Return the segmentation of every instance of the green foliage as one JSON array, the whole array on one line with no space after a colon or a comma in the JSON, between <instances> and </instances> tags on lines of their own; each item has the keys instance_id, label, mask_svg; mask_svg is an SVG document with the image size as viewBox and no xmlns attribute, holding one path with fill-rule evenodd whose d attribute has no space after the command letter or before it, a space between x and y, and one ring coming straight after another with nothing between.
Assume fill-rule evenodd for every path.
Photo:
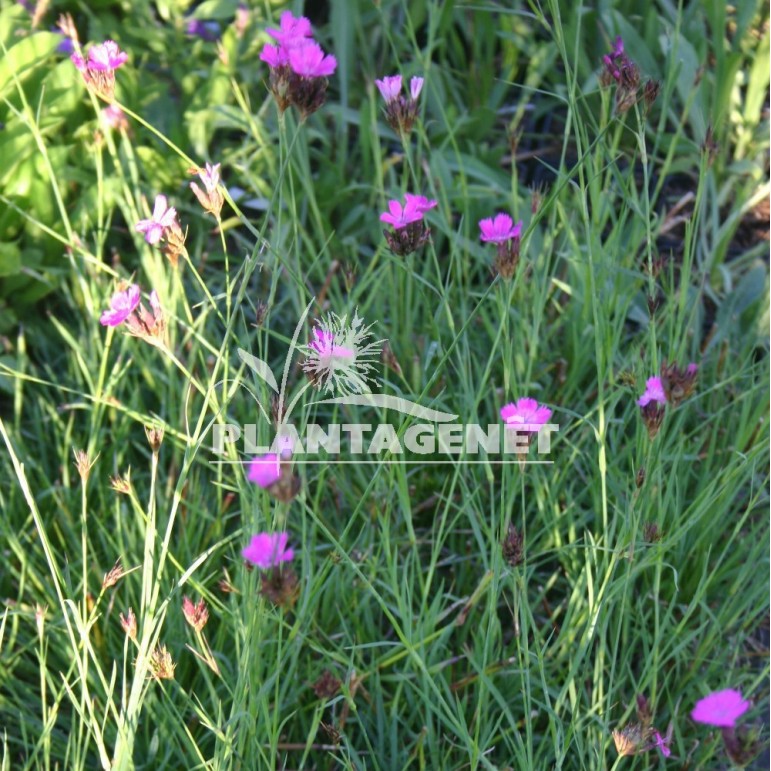
<instances>
[{"instance_id":1,"label":"green foliage","mask_svg":"<svg viewBox=\"0 0 771 771\"><path fill-rule=\"evenodd\" d=\"M660 764L656 751L617 760L610 732L635 721L635 698L644 693L662 734L671 722L673 762L704 770L727 767L719 735L688 719L693 703L710 690L736 686L756 703L742 723L766 734L769 503L768 242L758 237L768 196L768 18L762 5L600 3L596 6L387 1L307 4L318 40L339 59L325 106L303 124L291 110L279 119L259 54L284 5L252 2L245 28L234 2L105 2L53 4L36 29L20 4L0 10L0 158L0 391L0 433L9 461L0 465L0 521L5 568L0 574L0 712L4 768L448 768L599 769ZM311 302L298 342L307 342L313 318L358 313L388 343L394 360L378 369L382 391L475 422L497 424L501 406L524 395L549 405L560 428L547 464L297 463L301 494L287 505L247 481L240 462L214 463L212 431L217 422L258 423L258 441L271 442L270 368L280 384L291 335ZM84 46L113 36L131 57L115 78L128 129L110 129L50 27L62 11L72 12ZM293 609L281 609L260 593L260 575L239 556L252 532L289 530L300 590ZM98 324L119 279L156 290L167 318L168 343L160 346ZM429 245L405 259L388 252L377 215L406 191L435 197ZM665 416L659 435L650 440L635 401L663 362L699 362L697 391ZM657 102L620 114L614 107L615 86L600 86L603 56L619 33L643 77L662 81ZM371 408L318 404L295 358L286 375L300 429L310 422L390 422L401 436L411 420ZM374 79L397 72L425 77L420 118L406 142L386 124ZM494 247L480 243L477 221L500 210L524 221L520 266L510 283L491 275ZM169 197L186 232L188 257L174 266L134 230L160 192ZM228 197L220 222L202 212L189 187L189 168L220 162ZM205 598L210 614L203 641L184 620L182 597ZM219 45L184 34L189 16L222 24ZM151 653L163 643L176 663L173 680L151 679ZM507 564L501 545L511 523L524 537L522 562ZM312 687L326 670L342 681L339 693L320 698ZM143 427L165 427L161 451L152 453ZM129 607L138 617L136 642L120 626ZM84 450L93 466L82 481L72 450ZM119 559L126 573L112 586L103 578ZM249 460L241 444L227 460Z\"/></svg>"}]
</instances>

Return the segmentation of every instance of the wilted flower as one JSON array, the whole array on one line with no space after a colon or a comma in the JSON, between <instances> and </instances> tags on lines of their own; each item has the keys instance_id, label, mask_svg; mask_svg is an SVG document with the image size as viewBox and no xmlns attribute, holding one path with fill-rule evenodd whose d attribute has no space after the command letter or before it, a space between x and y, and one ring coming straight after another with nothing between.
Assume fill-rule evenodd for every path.
<instances>
[{"instance_id":1,"label":"wilted flower","mask_svg":"<svg viewBox=\"0 0 771 771\"><path fill-rule=\"evenodd\" d=\"M671 743L671 729L668 733L666 737L664 737L655 729L652 736L653 748L659 749L664 757L671 757L671 750L668 745Z\"/></svg>"},{"instance_id":2,"label":"wilted flower","mask_svg":"<svg viewBox=\"0 0 771 771\"><path fill-rule=\"evenodd\" d=\"M523 553L523 538L512 522L508 526L506 535L502 543L502 550L504 558L510 566L515 567L521 562Z\"/></svg>"},{"instance_id":3,"label":"wilted flower","mask_svg":"<svg viewBox=\"0 0 771 771\"><path fill-rule=\"evenodd\" d=\"M503 213L498 213L492 218L483 219L479 223L481 241L495 243L497 251L495 265L496 269L503 279L509 279L514 275L519 261L520 251L520 238L523 225L522 220L514 224L510 215Z\"/></svg>"},{"instance_id":4,"label":"wilted flower","mask_svg":"<svg viewBox=\"0 0 771 771\"><path fill-rule=\"evenodd\" d=\"M691 714L691 718L697 722L720 727L734 728L738 718L750 709L751 703L744 699L739 691L732 689L727 689L711 693L697 702Z\"/></svg>"},{"instance_id":5,"label":"wilted flower","mask_svg":"<svg viewBox=\"0 0 771 771\"><path fill-rule=\"evenodd\" d=\"M150 677L160 680L165 679L173 679L176 665L173 660L165 645L160 645L151 653L149 661Z\"/></svg>"},{"instance_id":6,"label":"wilted flower","mask_svg":"<svg viewBox=\"0 0 771 771\"><path fill-rule=\"evenodd\" d=\"M196 172L203 183L205 190L201 190L195 182L190 183L191 188L199 202L205 210L218 218L222 208L224 200L223 196L219 188L220 174L220 164L211 165L206 163L205 168L196 170Z\"/></svg>"},{"instance_id":7,"label":"wilted flower","mask_svg":"<svg viewBox=\"0 0 771 771\"><path fill-rule=\"evenodd\" d=\"M131 490L130 475L130 469L122 476L110 476L110 485L112 489L121 494L129 494Z\"/></svg>"},{"instance_id":8,"label":"wilted flower","mask_svg":"<svg viewBox=\"0 0 771 771\"><path fill-rule=\"evenodd\" d=\"M119 615L120 623L124 632L132 641L136 641L137 631L137 620L133 610L130 606L125 617L122 612Z\"/></svg>"},{"instance_id":9,"label":"wilted flower","mask_svg":"<svg viewBox=\"0 0 771 771\"><path fill-rule=\"evenodd\" d=\"M282 568L276 567L264 572L260 577L260 594L264 597L280 607L291 608L295 603L299 594L299 583L296 573L289 567Z\"/></svg>"},{"instance_id":10,"label":"wilted flower","mask_svg":"<svg viewBox=\"0 0 771 771\"><path fill-rule=\"evenodd\" d=\"M644 732L640 725L633 724L612 732L612 736L617 752L619 756L632 756L641 751L644 740Z\"/></svg>"},{"instance_id":11,"label":"wilted flower","mask_svg":"<svg viewBox=\"0 0 771 771\"><path fill-rule=\"evenodd\" d=\"M617 85L616 96L616 108L619 113L624 113L635 104L640 83L640 74L636 64L626 55L622 38L617 37L612 50L610 54L603 56L603 61L605 68L601 81L605 84L615 81ZM655 96L649 88L648 98Z\"/></svg>"},{"instance_id":12,"label":"wilted flower","mask_svg":"<svg viewBox=\"0 0 771 771\"><path fill-rule=\"evenodd\" d=\"M121 51L114 41L108 40L101 44L92 45L89 50L87 59L77 52L71 55L71 60L82 75L87 87L91 88L100 96L111 102L114 94L115 78L114 72L128 60L128 54Z\"/></svg>"},{"instance_id":13,"label":"wilted flower","mask_svg":"<svg viewBox=\"0 0 771 771\"><path fill-rule=\"evenodd\" d=\"M292 548L287 548L288 538L288 533L282 532L272 534L263 532L252 536L250 544L242 550L242 557L260 569L264 570L275 567L284 562L290 561L295 557Z\"/></svg>"},{"instance_id":14,"label":"wilted flower","mask_svg":"<svg viewBox=\"0 0 771 771\"><path fill-rule=\"evenodd\" d=\"M410 81L410 97L401 96L402 82L402 75L395 75L374 80L376 85L386 103L385 110L386 120L396 133L408 134L411 130L418 115L418 100L424 81L422 77L413 77Z\"/></svg>"},{"instance_id":15,"label":"wilted flower","mask_svg":"<svg viewBox=\"0 0 771 771\"><path fill-rule=\"evenodd\" d=\"M188 624L198 633L200 633L208 621L209 613L205 602L202 597L197 603L193 603L187 596L184 595L182 605L183 614Z\"/></svg>"},{"instance_id":16,"label":"wilted flower","mask_svg":"<svg viewBox=\"0 0 771 771\"><path fill-rule=\"evenodd\" d=\"M698 365L694 363L689 363L685 370L680 369L676 364L663 362L660 371L661 376L659 381L667 401L676 407L691 395L695 388L698 371Z\"/></svg>"},{"instance_id":17,"label":"wilted flower","mask_svg":"<svg viewBox=\"0 0 771 771\"><path fill-rule=\"evenodd\" d=\"M424 245L430 239L430 230L423 221L424 214L437 205L437 201L423 196L406 193L404 206L397 200L390 200L388 204L389 211L381 213L380 220L393 226L393 231L384 230L383 232L391 251L400 256L405 256L412 253Z\"/></svg>"},{"instance_id":18,"label":"wilted flower","mask_svg":"<svg viewBox=\"0 0 771 771\"><path fill-rule=\"evenodd\" d=\"M341 685L341 680L334 675L328 670L325 669L317 680L313 684L313 690L316 696L320 699L326 699L331 698L339 692Z\"/></svg>"},{"instance_id":19,"label":"wilted flower","mask_svg":"<svg viewBox=\"0 0 771 771\"><path fill-rule=\"evenodd\" d=\"M161 194L156 196L152 218L139 221L136 226L136 230L145 235L145 240L150 244L157 244L165 234L168 229L171 228L176 221L176 208L168 206L166 197Z\"/></svg>"},{"instance_id":20,"label":"wilted flower","mask_svg":"<svg viewBox=\"0 0 771 771\"><path fill-rule=\"evenodd\" d=\"M109 572L104 575L102 587L104 589L109 588L116 585L119 580L126 575L119 558Z\"/></svg>"}]
</instances>

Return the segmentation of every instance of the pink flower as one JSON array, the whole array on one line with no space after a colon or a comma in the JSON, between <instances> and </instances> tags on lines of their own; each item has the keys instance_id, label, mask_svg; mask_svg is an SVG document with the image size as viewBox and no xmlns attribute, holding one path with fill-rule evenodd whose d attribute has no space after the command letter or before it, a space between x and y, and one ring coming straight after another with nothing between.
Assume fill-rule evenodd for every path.
<instances>
[{"instance_id":1,"label":"pink flower","mask_svg":"<svg viewBox=\"0 0 771 771\"><path fill-rule=\"evenodd\" d=\"M325 55L319 44L313 41L307 40L300 44L290 47L288 53L290 67L294 73L304 78L317 78L326 77L334 73L337 65L336 58L332 55Z\"/></svg>"},{"instance_id":2,"label":"pink flower","mask_svg":"<svg viewBox=\"0 0 771 771\"><path fill-rule=\"evenodd\" d=\"M166 230L174 225L176 218L176 210L172 207L167 207L167 200L165 196L160 194L156 196L152 218L143 220L136 224L136 230L145 234L145 239L147 243L156 244L163 236Z\"/></svg>"},{"instance_id":3,"label":"pink flower","mask_svg":"<svg viewBox=\"0 0 771 771\"><path fill-rule=\"evenodd\" d=\"M387 76L380 80L376 79L375 83L385 101L388 103L398 98L402 87L402 75L396 75L394 76Z\"/></svg>"},{"instance_id":4,"label":"pink flower","mask_svg":"<svg viewBox=\"0 0 771 771\"><path fill-rule=\"evenodd\" d=\"M380 213L380 221L390 224L397 230L404 228L411 223L416 222L422 219L425 212L437 205L436 200L430 200L424 197L407 193L405 196L405 204L403 205L397 200L390 200L388 204L389 212Z\"/></svg>"},{"instance_id":5,"label":"pink flower","mask_svg":"<svg viewBox=\"0 0 771 771\"><path fill-rule=\"evenodd\" d=\"M615 57L619 57L624 55L624 45L623 40L621 36L617 36L613 48L611 56Z\"/></svg>"},{"instance_id":6,"label":"pink flower","mask_svg":"<svg viewBox=\"0 0 771 771\"><path fill-rule=\"evenodd\" d=\"M277 567L280 563L290 561L295 557L292 548L287 548L288 538L288 533L282 532L273 534L262 532L252 536L249 545L242 550L242 557L262 570Z\"/></svg>"},{"instance_id":7,"label":"pink flower","mask_svg":"<svg viewBox=\"0 0 771 771\"><path fill-rule=\"evenodd\" d=\"M266 32L282 45L288 46L298 41L312 36L312 29L310 21L305 17L294 17L291 11L284 11L280 18L280 29L271 28L267 28Z\"/></svg>"},{"instance_id":8,"label":"pink flower","mask_svg":"<svg viewBox=\"0 0 771 771\"><path fill-rule=\"evenodd\" d=\"M280 457L274 453L265 455L254 458L249 465L247 476L249 481L257 484L263 488L269 488L281 478Z\"/></svg>"},{"instance_id":9,"label":"pink flower","mask_svg":"<svg viewBox=\"0 0 771 771\"><path fill-rule=\"evenodd\" d=\"M125 130L128 126L128 121L125 114L120 107L112 104L103 109L101 113L106 125L113 130Z\"/></svg>"},{"instance_id":10,"label":"pink flower","mask_svg":"<svg viewBox=\"0 0 771 771\"><path fill-rule=\"evenodd\" d=\"M667 402L661 379L655 376L650 378L646 382L646 389L642 396L637 400L637 404L641 407L647 406L652 400L664 404Z\"/></svg>"},{"instance_id":11,"label":"pink flower","mask_svg":"<svg viewBox=\"0 0 771 771\"><path fill-rule=\"evenodd\" d=\"M288 65L289 63L288 49L281 46L265 45L262 50L259 57L262 61L266 62L273 70Z\"/></svg>"},{"instance_id":12,"label":"pink flower","mask_svg":"<svg viewBox=\"0 0 771 771\"><path fill-rule=\"evenodd\" d=\"M119 69L127 60L129 55L125 52L121 52L117 44L113 40L108 40L103 43L91 46L88 53L88 68L101 71Z\"/></svg>"},{"instance_id":13,"label":"pink flower","mask_svg":"<svg viewBox=\"0 0 771 771\"><path fill-rule=\"evenodd\" d=\"M405 206L410 206L422 214L437 206L437 201L433 199L428 199L424 196L405 193Z\"/></svg>"},{"instance_id":14,"label":"pink flower","mask_svg":"<svg viewBox=\"0 0 771 771\"><path fill-rule=\"evenodd\" d=\"M515 402L505 405L500 411L501 417L509 428L530 432L538 432L542 425L547 423L552 414L552 410L544 405L539 405L535 399L524 397Z\"/></svg>"},{"instance_id":15,"label":"pink flower","mask_svg":"<svg viewBox=\"0 0 771 771\"><path fill-rule=\"evenodd\" d=\"M519 238L522 230L523 224L520 220L515 226L512 219L508 214L502 213L497 213L494 218L483 219L479 223L481 234L481 240L486 242L502 243L515 238Z\"/></svg>"},{"instance_id":16,"label":"pink flower","mask_svg":"<svg viewBox=\"0 0 771 771\"><path fill-rule=\"evenodd\" d=\"M412 77L410 81L410 92L412 100L416 101L423 87L424 79L420 77Z\"/></svg>"},{"instance_id":17,"label":"pink flower","mask_svg":"<svg viewBox=\"0 0 771 771\"><path fill-rule=\"evenodd\" d=\"M686 369L686 376L695 376L698 371L698 364L691 362L693 363L689 363Z\"/></svg>"},{"instance_id":18,"label":"pink flower","mask_svg":"<svg viewBox=\"0 0 771 771\"><path fill-rule=\"evenodd\" d=\"M729 728L734 727L738 718L751 708L750 702L744 699L739 691L732 689L727 689L712 693L697 701L694 709L691 713L691 717L694 721L710 725Z\"/></svg>"},{"instance_id":19,"label":"pink flower","mask_svg":"<svg viewBox=\"0 0 771 771\"><path fill-rule=\"evenodd\" d=\"M115 327L123 323L134 311L140 303L140 289L138 285L131 285L124 291L118 291L112 297L110 303L110 309L103 312L100 318L100 323L105 326Z\"/></svg>"}]
</instances>

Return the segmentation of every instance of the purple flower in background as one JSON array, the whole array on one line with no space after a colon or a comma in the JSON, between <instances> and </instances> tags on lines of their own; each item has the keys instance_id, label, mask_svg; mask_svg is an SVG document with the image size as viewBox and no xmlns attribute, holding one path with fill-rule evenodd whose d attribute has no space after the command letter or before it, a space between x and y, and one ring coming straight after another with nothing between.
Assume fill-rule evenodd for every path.
<instances>
[{"instance_id":1,"label":"purple flower in background","mask_svg":"<svg viewBox=\"0 0 771 771\"><path fill-rule=\"evenodd\" d=\"M242 557L260 569L265 570L276 567L281 563L291 561L294 557L294 551L288 547L288 533L282 532L273 534L262 532L252 536L249 545L242 550Z\"/></svg>"},{"instance_id":2,"label":"purple flower in background","mask_svg":"<svg viewBox=\"0 0 771 771\"><path fill-rule=\"evenodd\" d=\"M481 240L485 242L502 243L520 237L523 225L521 220L515 226L512 219L508 214L502 213L497 213L494 218L483 219L479 223L481 234Z\"/></svg>"},{"instance_id":3,"label":"purple flower in background","mask_svg":"<svg viewBox=\"0 0 771 771\"><path fill-rule=\"evenodd\" d=\"M379 90L384 100L389 103L399 98L402 87L402 75L396 75L394 76L387 76L382 79L376 79L375 84Z\"/></svg>"},{"instance_id":4,"label":"purple flower in background","mask_svg":"<svg viewBox=\"0 0 771 771\"><path fill-rule=\"evenodd\" d=\"M665 405L667 401L661 379L655 376L650 378L646 382L646 388L642 396L637 400L637 404L641 407L645 407L652 401L658 402Z\"/></svg>"},{"instance_id":5,"label":"purple flower in background","mask_svg":"<svg viewBox=\"0 0 771 771\"><path fill-rule=\"evenodd\" d=\"M139 305L141 300L140 289L139 285L131 285L125 290L115 292L110 301L110 309L103 312L100 318L100 323L104 326L109 326L114 327L123 323L136 309Z\"/></svg>"},{"instance_id":6,"label":"purple flower in background","mask_svg":"<svg viewBox=\"0 0 771 771\"><path fill-rule=\"evenodd\" d=\"M664 757L667 758L671 756L671 750L668 745L671 743L671 735L668 734L667 737L663 737L658 731L654 730L653 735L653 747L659 749Z\"/></svg>"},{"instance_id":7,"label":"purple flower in background","mask_svg":"<svg viewBox=\"0 0 771 771\"><path fill-rule=\"evenodd\" d=\"M288 54L290 67L294 73L304 78L324 78L334 73L337 65L336 59L332 54L326 55L320 45L313 41L305 41L300 44L290 47Z\"/></svg>"},{"instance_id":8,"label":"purple flower in background","mask_svg":"<svg viewBox=\"0 0 771 771\"><path fill-rule=\"evenodd\" d=\"M120 107L111 104L104 108L101 112L103 118L108 127L114 130L126 130L128 127L128 121L124 112Z\"/></svg>"},{"instance_id":9,"label":"purple flower in background","mask_svg":"<svg viewBox=\"0 0 771 771\"><path fill-rule=\"evenodd\" d=\"M690 716L694 721L710 725L727 728L733 728L739 717L749 710L751 703L744 699L739 691L732 689L727 689L711 693L697 702Z\"/></svg>"},{"instance_id":10,"label":"purple flower in background","mask_svg":"<svg viewBox=\"0 0 771 771\"><path fill-rule=\"evenodd\" d=\"M210 42L218 40L221 35L221 27L219 23L213 20L206 21L199 19L189 19L186 26L186 32L189 36L198 37L205 41Z\"/></svg>"},{"instance_id":11,"label":"purple flower in background","mask_svg":"<svg viewBox=\"0 0 771 771\"><path fill-rule=\"evenodd\" d=\"M149 219L142 220L136 224L136 230L141 233L144 233L146 242L152 244L157 244L163 236L167 229L171 228L176 223L176 211L174 207L168 207L166 197L160 194L156 196L152 217Z\"/></svg>"}]
</instances>

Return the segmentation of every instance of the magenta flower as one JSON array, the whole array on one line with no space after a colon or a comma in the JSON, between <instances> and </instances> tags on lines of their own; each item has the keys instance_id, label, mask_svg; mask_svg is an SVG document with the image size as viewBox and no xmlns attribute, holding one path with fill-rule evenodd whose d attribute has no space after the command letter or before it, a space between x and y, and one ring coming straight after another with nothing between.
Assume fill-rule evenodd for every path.
<instances>
[{"instance_id":1,"label":"magenta flower","mask_svg":"<svg viewBox=\"0 0 771 771\"><path fill-rule=\"evenodd\" d=\"M278 481L281 477L280 457L274 453L265 455L254 458L249 465L247 475L248 481L258 484L261 488L266 488L270 487Z\"/></svg>"},{"instance_id":2,"label":"magenta flower","mask_svg":"<svg viewBox=\"0 0 771 771\"><path fill-rule=\"evenodd\" d=\"M126 130L128 127L128 121L126 116L120 107L112 104L104 108L101 112L101 114L106 124L110 129L117 130Z\"/></svg>"},{"instance_id":3,"label":"magenta flower","mask_svg":"<svg viewBox=\"0 0 771 771\"><path fill-rule=\"evenodd\" d=\"M267 63L272 69L276 69L289 65L288 49L281 46L274 46L269 44L264 46L260 54L259 59Z\"/></svg>"},{"instance_id":4,"label":"magenta flower","mask_svg":"<svg viewBox=\"0 0 771 771\"><path fill-rule=\"evenodd\" d=\"M500 415L508 428L529 432L538 432L543 425L547 423L552 414L552 410L544 405L539 405L535 399L524 397L515 402L505 405L500 411Z\"/></svg>"},{"instance_id":5,"label":"magenta flower","mask_svg":"<svg viewBox=\"0 0 771 771\"><path fill-rule=\"evenodd\" d=\"M375 83L385 101L388 103L398 99L402 88L402 75L396 75L394 76L387 76L382 79L376 79Z\"/></svg>"},{"instance_id":6,"label":"magenta flower","mask_svg":"<svg viewBox=\"0 0 771 771\"><path fill-rule=\"evenodd\" d=\"M417 100L422 89L424 81L424 79L420 77L412 77L410 81L410 92L412 100L415 101Z\"/></svg>"},{"instance_id":7,"label":"magenta flower","mask_svg":"<svg viewBox=\"0 0 771 771\"><path fill-rule=\"evenodd\" d=\"M91 46L88 53L88 60L87 67L92 70L104 71L117 69L123 65L128 59L128 53L120 51L119 47L113 40L108 40L103 43ZM77 68L82 71L82 67L78 66L78 62L73 58ZM82 63L82 57L77 57L79 58ZM78 56L75 53L73 57Z\"/></svg>"},{"instance_id":8,"label":"magenta flower","mask_svg":"<svg viewBox=\"0 0 771 771\"><path fill-rule=\"evenodd\" d=\"M298 41L312 36L312 29L310 21L305 17L294 17L291 11L284 11L280 18L280 29L268 28L265 31L283 46L290 46Z\"/></svg>"},{"instance_id":9,"label":"magenta flower","mask_svg":"<svg viewBox=\"0 0 771 771\"><path fill-rule=\"evenodd\" d=\"M502 213L497 213L494 218L483 219L479 223L481 234L481 240L485 242L503 243L512 239L520 237L523 225L521 220L515 226L512 219L508 214Z\"/></svg>"},{"instance_id":10,"label":"magenta flower","mask_svg":"<svg viewBox=\"0 0 771 771\"><path fill-rule=\"evenodd\" d=\"M404 228L411 223L416 222L422 219L425 212L437 205L437 201L428 199L422 196L418 196L407 193L405 196L405 204L403 205L397 200L390 200L388 204L389 212L380 213L380 221L390 224L397 230Z\"/></svg>"},{"instance_id":11,"label":"magenta flower","mask_svg":"<svg viewBox=\"0 0 771 771\"><path fill-rule=\"evenodd\" d=\"M103 312L100 318L100 323L105 326L115 327L123 323L136 309L139 305L141 300L140 289L139 285L131 285L124 291L117 291L112 297L110 303L110 309Z\"/></svg>"},{"instance_id":12,"label":"magenta flower","mask_svg":"<svg viewBox=\"0 0 771 771\"><path fill-rule=\"evenodd\" d=\"M611 56L616 57L621 57L624 53L624 45L623 40L621 36L617 36L613 48Z\"/></svg>"},{"instance_id":13,"label":"magenta flower","mask_svg":"<svg viewBox=\"0 0 771 771\"><path fill-rule=\"evenodd\" d=\"M650 402L655 401L665 405L667 400L662 383L661 378L653 376L646 381L646 389L642 396L637 400L637 404L641 407L646 407Z\"/></svg>"},{"instance_id":14,"label":"magenta flower","mask_svg":"<svg viewBox=\"0 0 771 771\"><path fill-rule=\"evenodd\" d=\"M697 722L720 727L733 728L738 718L750 709L750 701L744 700L740 692L733 689L726 689L721 691L711 693L697 702L691 714L691 718Z\"/></svg>"},{"instance_id":15,"label":"magenta flower","mask_svg":"<svg viewBox=\"0 0 771 771\"><path fill-rule=\"evenodd\" d=\"M152 244L157 244L167 230L175 224L176 218L176 211L174 207L168 207L166 197L160 194L156 196L152 218L148 219L142 220L136 224L136 230L141 233L144 233L146 242Z\"/></svg>"},{"instance_id":16,"label":"magenta flower","mask_svg":"<svg viewBox=\"0 0 771 771\"><path fill-rule=\"evenodd\" d=\"M290 561L295 557L292 548L287 548L288 538L288 533L282 532L273 534L262 532L252 536L249 545L242 550L242 557L262 570L276 567L281 563Z\"/></svg>"},{"instance_id":17,"label":"magenta flower","mask_svg":"<svg viewBox=\"0 0 771 771\"><path fill-rule=\"evenodd\" d=\"M324 78L334 73L337 65L336 58L332 55L326 55L320 45L313 41L305 40L299 44L291 46L288 51L289 65L293 72L303 78Z\"/></svg>"}]
</instances>

